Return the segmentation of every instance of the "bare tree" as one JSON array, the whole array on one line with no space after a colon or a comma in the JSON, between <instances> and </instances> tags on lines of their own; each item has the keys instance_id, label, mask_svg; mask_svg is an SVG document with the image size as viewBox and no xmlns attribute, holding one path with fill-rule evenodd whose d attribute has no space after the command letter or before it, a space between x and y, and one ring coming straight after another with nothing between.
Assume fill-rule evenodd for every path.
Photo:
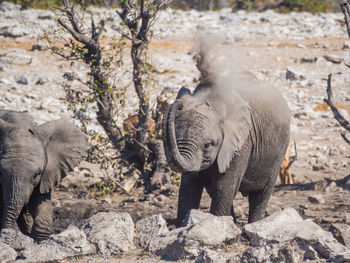
<instances>
[{"instance_id":1,"label":"bare tree","mask_svg":"<svg viewBox=\"0 0 350 263\"><path fill-rule=\"evenodd\" d=\"M119 46L114 48L117 52L107 57L101 44L101 36L105 29L106 22L110 22L109 18L103 19L96 23L91 13L90 26L86 24L84 15L78 11L75 4L71 4L70 0L64 0L64 6L55 8L60 11L57 21L68 34L73 38L65 41L68 52L62 52L61 48L51 47L52 51L68 60L82 60L90 69L89 74L92 80L87 82L80 81L88 87L91 96L84 103L97 103L97 121L103 128L116 149L121 153L120 157L131 162L146 175L146 179L153 175L148 189L154 189L161 181L162 185L170 183L162 142L157 135L160 128L155 131L153 136L149 136L148 127L150 119L150 103L147 89L151 84L150 72L152 68L147 61L147 48L152 36L151 27L156 20L158 11L166 6L171 0L134 0L122 0L118 1L117 13L122 20L121 25L112 25L115 30L119 32L123 41L119 40ZM130 55L133 66L132 82L138 97L139 103L135 134L131 136L124 136L124 132L119 128L113 117L120 106L116 102L121 95L120 90L111 83L109 79L110 75L109 68L115 61L122 61L117 57L122 56L122 48L126 48L125 41L131 41ZM75 93L69 89L66 89L67 96L71 92L71 104L82 102L80 93ZM158 109L163 108L164 101L158 100ZM161 109L153 118L161 120ZM124 147L126 143L130 147Z\"/></svg>"},{"instance_id":2,"label":"bare tree","mask_svg":"<svg viewBox=\"0 0 350 263\"><path fill-rule=\"evenodd\" d=\"M343 13L344 15L345 22L347 29L347 31L350 38L350 4L349 0L339 0L340 5Z\"/></svg>"},{"instance_id":3,"label":"bare tree","mask_svg":"<svg viewBox=\"0 0 350 263\"><path fill-rule=\"evenodd\" d=\"M64 4L63 8L57 7L68 19L68 21L64 21L63 18L58 18L57 21L65 30L69 32L76 42L82 44L82 49L78 49L78 52L72 52L68 58L81 58L87 64L88 64L91 70L91 75L93 79L93 83L88 83L86 84L92 88L98 108L97 115L97 120L103 128L108 136L108 137L115 147L119 148L122 136L122 133L113 120L113 96L107 78L102 69L103 65L102 60L101 49L99 39L105 27L105 21L101 20L97 26L96 25L93 16L91 16L91 33L89 37L77 12L74 4L71 4L69 0L64 0ZM71 50L77 50L77 45L73 42L71 42ZM84 52L85 49L88 52Z\"/></svg>"},{"instance_id":4,"label":"bare tree","mask_svg":"<svg viewBox=\"0 0 350 263\"><path fill-rule=\"evenodd\" d=\"M327 87L327 96L328 98L323 100L329 105L333 113L334 117L343 128L350 132L350 124L343 116L339 111L334 102L333 99L332 85L331 84L332 74L328 74ZM339 0L339 3L344 14L346 27L347 27L347 31L350 38L350 0ZM345 141L349 144L350 144L350 140L346 137L346 133L342 131L341 135Z\"/></svg>"},{"instance_id":5,"label":"bare tree","mask_svg":"<svg viewBox=\"0 0 350 263\"><path fill-rule=\"evenodd\" d=\"M133 64L133 79L135 90L139 98L138 125L136 135L133 139L136 147L136 151L142 162L145 163L149 152L146 147L147 143L147 127L148 127L150 107L149 102L149 97L146 91L146 87L149 82L149 70L147 67L147 50L149 42L150 32L151 25L154 23L158 11L169 3L171 1L163 0L148 1L142 0L138 6L137 2L132 0L120 1L121 5L122 11L118 13L123 22L125 23L129 30L130 36L126 36L132 42L131 51L131 56Z\"/></svg>"},{"instance_id":6,"label":"bare tree","mask_svg":"<svg viewBox=\"0 0 350 263\"><path fill-rule=\"evenodd\" d=\"M327 86L327 100L325 97L324 101L328 104L332 111L335 119L339 122L338 123L348 131L350 132L350 124L342 115L339 111L335 104L333 100L333 94L331 84L332 73L328 75ZM345 141L349 144L350 144L350 142L348 138L347 140L346 133L347 132L341 132L341 135Z\"/></svg>"}]
</instances>

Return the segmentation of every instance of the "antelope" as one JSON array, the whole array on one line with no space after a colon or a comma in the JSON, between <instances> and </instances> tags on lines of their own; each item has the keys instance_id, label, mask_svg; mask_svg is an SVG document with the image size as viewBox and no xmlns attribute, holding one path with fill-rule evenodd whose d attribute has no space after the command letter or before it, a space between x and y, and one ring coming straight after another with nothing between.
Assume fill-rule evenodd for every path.
<instances>
[{"instance_id":1,"label":"antelope","mask_svg":"<svg viewBox=\"0 0 350 263\"><path fill-rule=\"evenodd\" d=\"M290 171L290 168L291 166L297 158L297 153L296 144L294 140L293 140L295 155L291 157L290 156L290 147L292 143L290 142L287 149L283 160L281 166L279 176L280 176L281 184L294 184L294 180Z\"/></svg>"}]
</instances>

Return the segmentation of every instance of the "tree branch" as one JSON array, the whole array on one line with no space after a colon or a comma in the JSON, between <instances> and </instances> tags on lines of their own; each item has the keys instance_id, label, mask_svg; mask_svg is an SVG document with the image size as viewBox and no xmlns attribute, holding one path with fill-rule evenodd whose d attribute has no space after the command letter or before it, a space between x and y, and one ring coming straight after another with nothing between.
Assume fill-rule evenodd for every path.
<instances>
[{"instance_id":1,"label":"tree branch","mask_svg":"<svg viewBox=\"0 0 350 263\"><path fill-rule=\"evenodd\" d=\"M57 22L65 29L69 32L76 41L80 42L85 45L88 45L90 41L88 38L74 30L69 26L66 24L60 19L58 19Z\"/></svg>"},{"instance_id":2,"label":"tree branch","mask_svg":"<svg viewBox=\"0 0 350 263\"><path fill-rule=\"evenodd\" d=\"M341 132L341 135L342 137L345 141L347 143L350 145L350 141L347 137L345 132Z\"/></svg>"},{"instance_id":3,"label":"tree branch","mask_svg":"<svg viewBox=\"0 0 350 263\"><path fill-rule=\"evenodd\" d=\"M350 38L350 4L349 0L339 0L339 3L341 7L342 11L344 14L345 23L347 28L348 35Z\"/></svg>"},{"instance_id":4,"label":"tree branch","mask_svg":"<svg viewBox=\"0 0 350 263\"><path fill-rule=\"evenodd\" d=\"M331 82L332 74L330 74L328 75L327 86L327 94L328 98L323 100L328 104L332 111L335 119L337 120L340 125L348 131L350 131L350 124L340 113L333 101L333 95L331 87ZM348 140L344 140L347 142L348 144ZM342 136L343 138L345 137L343 136Z\"/></svg>"}]
</instances>

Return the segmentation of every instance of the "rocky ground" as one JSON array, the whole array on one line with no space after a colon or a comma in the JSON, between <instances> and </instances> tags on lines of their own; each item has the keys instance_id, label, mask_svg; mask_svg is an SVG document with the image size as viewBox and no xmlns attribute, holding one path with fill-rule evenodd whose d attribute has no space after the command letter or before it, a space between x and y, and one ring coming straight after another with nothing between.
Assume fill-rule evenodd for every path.
<instances>
[{"instance_id":1,"label":"rocky ground","mask_svg":"<svg viewBox=\"0 0 350 263\"><path fill-rule=\"evenodd\" d=\"M156 262L160 259L205 262L289 262L300 262L303 258L316 261L350 262L349 250L350 200L350 181L349 177L350 148L339 135L342 130L323 101L326 95L326 81L328 73L333 73L333 89L338 107L349 120L350 91L346 89L350 83L350 43L347 36L341 13L321 14L296 13L280 14L270 11L261 13L231 12L227 8L216 12L205 12L172 10L162 11L154 27L154 36L149 49L150 57L155 68L155 83L150 92L152 102L158 94L173 100L178 89L184 85L193 89L198 78L198 73L189 53L194 42L194 36L199 29L224 35L226 44L239 48L241 65L261 79L267 81L281 92L287 100L292 112L292 136L297 145L298 159L291 168L297 185L277 186L267 208L267 215L274 215L259 225L246 225L248 209L247 200L238 193L234 203L238 219L237 227L225 218L215 219L206 214L191 215L199 220L190 221L180 230L174 230L177 198L176 194L145 194L137 190L127 194L119 192L97 198L87 190L89 185L100 182L106 175L97 164L83 162L80 167L63 181L59 189L54 194L55 218L55 230L57 234L43 244L35 245L17 232L3 233L2 251L9 251L7 255L0 252L0 260L16 258L29 261L60 261L67 257L72 262ZM29 111L38 123L63 117L73 117L64 102L64 92L62 86L72 71L84 77L86 67L78 63L72 64L53 55L45 47L45 43L39 40L43 30L50 31L57 29L51 11L37 10L22 10L5 2L0 4L0 108ZM125 61L123 78L118 79L122 86L129 86L126 107L115 119L121 124L124 118L136 111L137 100L130 82L131 72L130 63ZM118 23L117 16L110 10L92 9L96 19L112 15L114 23ZM101 237L105 225L114 228L120 239L115 241L117 234ZM210 203L206 194L201 203L201 211L208 211ZM112 41L116 33L109 26L105 33L107 41ZM42 251L56 251L47 258L37 256ZM226 229L225 235L215 237L216 229ZM82 85L76 81L71 81L71 86ZM16 244L10 241L15 236ZM145 232L151 235L143 238ZM152 219L139 222L148 217Z\"/></svg>"}]
</instances>

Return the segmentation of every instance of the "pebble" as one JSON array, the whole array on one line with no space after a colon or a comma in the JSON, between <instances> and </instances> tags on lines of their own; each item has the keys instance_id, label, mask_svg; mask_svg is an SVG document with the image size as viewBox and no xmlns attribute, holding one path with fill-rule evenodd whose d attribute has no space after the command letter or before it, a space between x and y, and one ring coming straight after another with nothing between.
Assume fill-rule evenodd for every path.
<instances>
[{"instance_id":1,"label":"pebble","mask_svg":"<svg viewBox=\"0 0 350 263\"><path fill-rule=\"evenodd\" d=\"M350 41L344 41L343 44L343 49L350 49Z\"/></svg>"},{"instance_id":2,"label":"pebble","mask_svg":"<svg viewBox=\"0 0 350 263\"><path fill-rule=\"evenodd\" d=\"M28 84L28 80L27 79L25 76L21 76L17 78L16 81L18 84L27 85Z\"/></svg>"},{"instance_id":3,"label":"pebble","mask_svg":"<svg viewBox=\"0 0 350 263\"><path fill-rule=\"evenodd\" d=\"M315 204L325 204L325 200L322 195L318 194L315 194L308 196L308 201Z\"/></svg>"},{"instance_id":4,"label":"pebble","mask_svg":"<svg viewBox=\"0 0 350 263\"><path fill-rule=\"evenodd\" d=\"M324 58L328 61L332 62L333 63L340 64L344 59L334 55L324 55Z\"/></svg>"},{"instance_id":5,"label":"pebble","mask_svg":"<svg viewBox=\"0 0 350 263\"><path fill-rule=\"evenodd\" d=\"M48 81L48 80L44 78L40 78L36 81L35 85L43 85L49 82Z\"/></svg>"}]
</instances>

